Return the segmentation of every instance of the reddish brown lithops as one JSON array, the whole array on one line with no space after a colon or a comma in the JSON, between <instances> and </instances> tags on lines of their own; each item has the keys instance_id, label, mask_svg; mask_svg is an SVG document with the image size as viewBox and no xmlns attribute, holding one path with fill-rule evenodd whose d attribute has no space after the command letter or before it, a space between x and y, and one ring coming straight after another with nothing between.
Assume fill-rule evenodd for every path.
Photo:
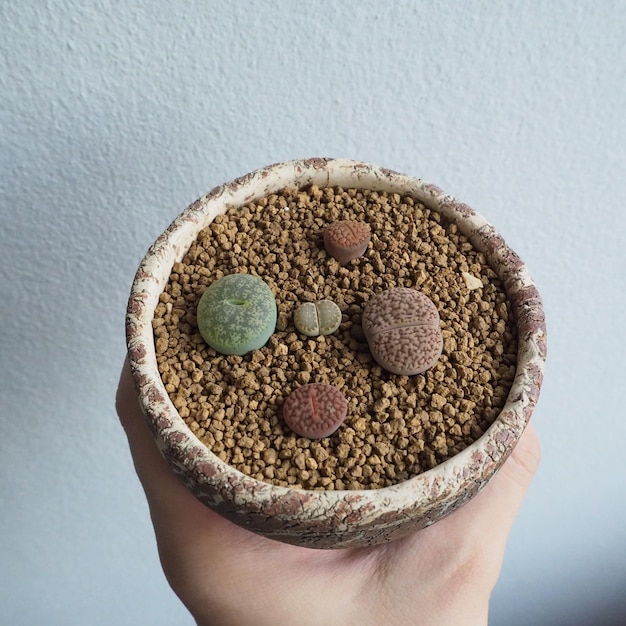
<instances>
[{"instance_id":1,"label":"reddish brown lithops","mask_svg":"<svg viewBox=\"0 0 626 626\"><path fill-rule=\"evenodd\" d=\"M363 255L371 239L371 232L368 225L361 222L349 220L341 220L332 223L324 229L324 244L327 252L341 264L346 264L350 261Z\"/></svg>"},{"instance_id":2,"label":"reddish brown lithops","mask_svg":"<svg viewBox=\"0 0 626 626\"><path fill-rule=\"evenodd\" d=\"M343 394L333 385L322 383L311 383L298 388L288 395L283 407L283 417L289 428L299 435L312 439L318 439L329 436L336 431L345 419L347 412L347 401Z\"/></svg>"},{"instance_id":3,"label":"reddish brown lithops","mask_svg":"<svg viewBox=\"0 0 626 626\"><path fill-rule=\"evenodd\" d=\"M373 357L385 369L393 373L403 375L413 375L425 372L435 364L441 355L443 344L443 339L439 324L440 318L434 303L426 296L415 289L400 287L387 290L375 296L367 303L363 316L362 327Z\"/></svg>"}]
</instances>

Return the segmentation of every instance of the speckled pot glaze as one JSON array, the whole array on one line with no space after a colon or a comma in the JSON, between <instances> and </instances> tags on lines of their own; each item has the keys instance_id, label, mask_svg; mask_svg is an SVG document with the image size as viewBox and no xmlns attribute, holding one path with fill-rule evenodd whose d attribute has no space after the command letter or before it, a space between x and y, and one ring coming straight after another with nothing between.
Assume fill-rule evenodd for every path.
<instances>
[{"instance_id":1,"label":"speckled pot glaze","mask_svg":"<svg viewBox=\"0 0 626 626\"><path fill-rule=\"evenodd\" d=\"M315 548L339 548L371 545L393 540L438 521L476 495L497 472L521 436L538 399L546 355L546 330L541 298L521 259L483 217L434 185L384 168L350 160L316 158L271 165L213 189L186 209L154 243L142 261L132 285L126 319L127 346L132 372L142 407L157 444L168 463L200 501L240 526L280 541ZM504 409L481 438L460 453L436 467L397 485L376 490L346 491L311 491L275 486L249 477L217 458L189 429L169 398L158 371L152 327L153 313L175 262L180 261L198 233L218 215L288 186L299 188L310 184L374 189L411 196L457 223L503 280L518 324L519 344L517 372Z\"/></svg>"}]
</instances>

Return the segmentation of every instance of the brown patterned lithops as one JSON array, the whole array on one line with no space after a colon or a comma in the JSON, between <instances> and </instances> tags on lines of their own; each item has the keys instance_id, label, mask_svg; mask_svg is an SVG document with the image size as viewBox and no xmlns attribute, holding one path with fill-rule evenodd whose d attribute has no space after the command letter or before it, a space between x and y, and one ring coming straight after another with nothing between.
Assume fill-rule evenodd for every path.
<instances>
[{"instance_id":1,"label":"brown patterned lithops","mask_svg":"<svg viewBox=\"0 0 626 626\"><path fill-rule=\"evenodd\" d=\"M368 245L371 238L371 232L368 225L361 222L349 220L341 220L332 223L324 229L324 243L326 251L342 265L350 261L363 255Z\"/></svg>"},{"instance_id":2,"label":"brown patterned lithops","mask_svg":"<svg viewBox=\"0 0 626 626\"><path fill-rule=\"evenodd\" d=\"M425 295L411 288L398 287L387 290L373 297L366 305L362 321L362 327L373 357L383 368L393 373L403 375L413 375L425 372L435 364L441 355L443 344L443 339L439 324L440 318L434 303Z\"/></svg>"},{"instance_id":3,"label":"brown patterned lithops","mask_svg":"<svg viewBox=\"0 0 626 626\"><path fill-rule=\"evenodd\" d=\"M317 302L308 302L301 305L294 313L294 324L299 331L308 336L328 335L336 331L342 320L342 313L338 306L330 300L325 299Z\"/></svg>"},{"instance_id":4,"label":"brown patterned lithops","mask_svg":"<svg viewBox=\"0 0 626 626\"><path fill-rule=\"evenodd\" d=\"M303 386L290 393L285 401L283 408L283 416L290 429L300 436L315 439L319 439L330 435L336 431L346 418L347 410L347 401L344 395L334 386L324 383L312 383Z\"/></svg>"}]
</instances>

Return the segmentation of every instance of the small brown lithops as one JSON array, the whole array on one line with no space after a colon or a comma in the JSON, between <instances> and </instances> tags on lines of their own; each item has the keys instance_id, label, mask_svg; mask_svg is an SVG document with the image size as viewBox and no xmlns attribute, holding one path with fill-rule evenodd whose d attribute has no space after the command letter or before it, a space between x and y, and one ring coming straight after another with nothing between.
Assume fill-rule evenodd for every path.
<instances>
[{"instance_id":1,"label":"small brown lithops","mask_svg":"<svg viewBox=\"0 0 626 626\"><path fill-rule=\"evenodd\" d=\"M403 375L413 375L425 372L435 364L441 355L443 344L443 339L439 324L440 318L434 303L425 295L414 289L401 287L396 287L378 294L368 301L363 316L362 327L373 357L383 368L393 373Z\"/></svg>"},{"instance_id":2,"label":"small brown lithops","mask_svg":"<svg viewBox=\"0 0 626 626\"><path fill-rule=\"evenodd\" d=\"M308 336L329 335L336 331L340 326L342 319L342 314L337 304L330 300L326 299L316 302L308 302L301 305L294 313L294 324L299 331Z\"/></svg>"},{"instance_id":3,"label":"small brown lithops","mask_svg":"<svg viewBox=\"0 0 626 626\"><path fill-rule=\"evenodd\" d=\"M289 394L283 406L283 417L290 429L301 436L313 439L318 439L329 436L336 431L345 419L347 412L347 401L343 394L334 386L326 383L311 383L298 388Z\"/></svg>"},{"instance_id":4,"label":"small brown lithops","mask_svg":"<svg viewBox=\"0 0 626 626\"><path fill-rule=\"evenodd\" d=\"M341 220L332 223L325 228L324 233L324 243L326 251L341 264L346 264L350 261L363 255L371 239L371 232L369 226L362 222L347 220Z\"/></svg>"}]
</instances>

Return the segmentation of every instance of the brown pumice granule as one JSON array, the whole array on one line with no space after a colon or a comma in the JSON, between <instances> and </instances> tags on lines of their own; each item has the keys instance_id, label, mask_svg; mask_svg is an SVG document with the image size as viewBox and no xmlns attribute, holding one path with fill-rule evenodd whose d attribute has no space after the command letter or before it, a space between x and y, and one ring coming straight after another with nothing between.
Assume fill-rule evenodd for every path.
<instances>
[{"instance_id":1,"label":"brown pumice granule","mask_svg":"<svg viewBox=\"0 0 626 626\"><path fill-rule=\"evenodd\" d=\"M153 323L158 364L168 395L193 432L220 458L247 475L278 485L311 489L368 489L390 486L430 469L461 451L482 435L503 407L514 378L517 355L516 329L501 280L455 225L409 197L375 191L312 187L303 191L287 189L220 216L200 233L181 263L176 263L157 307ZM364 306L372 296L392 287L412 287L431 298L439 312L444 343L442 355L432 369L414 376L394 375L382 369L372 358L360 325ZM237 271L259 275L272 287L278 306L277 329L264 347L243 356L220 356L201 339L196 322L196 305L205 288L217 278ZM284 423L281 406L292 390L312 382L330 383L340 390L348 400L348 415L339 430L329 437L314 441L296 436ZM364 222L371 228L371 241L364 255L342 266L325 252L323 238L324 228L338 219ZM342 309L343 321L335 334L308 338L294 329L293 312L304 302L331 299ZM470 289L464 273L479 279L484 287Z\"/></svg>"}]
</instances>

